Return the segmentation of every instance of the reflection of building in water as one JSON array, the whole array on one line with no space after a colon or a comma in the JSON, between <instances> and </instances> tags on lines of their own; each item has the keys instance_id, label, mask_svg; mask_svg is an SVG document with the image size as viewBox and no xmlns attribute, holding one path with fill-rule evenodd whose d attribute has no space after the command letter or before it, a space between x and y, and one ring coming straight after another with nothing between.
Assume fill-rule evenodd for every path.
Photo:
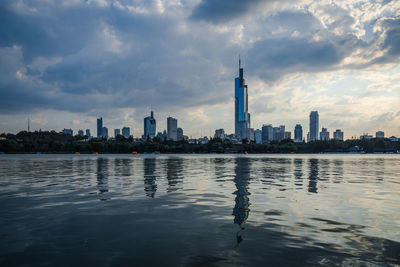
<instances>
[{"instance_id":1,"label":"reflection of building in water","mask_svg":"<svg viewBox=\"0 0 400 267\"><path fill-rule=\"evenodd\" d=\"M179 189L179 184L182 180L183 162L184 161L180 158L168 158L167 161L167 177L168 185L167 192L174 191L178 189Z\"/></svg>"},{"instance_id":2,"label":"reflection of building in water","mask_svg":"<svg viewBox=\"0 0 400 267\"><path fill-rule=\"evenodd\" d=\"M309 179L308 192L315 193L317 193L317 186L318 176L319 172L318 159L310 159L309 162Z\"/></svg>"},{"instance_id":3,"label":"reflection of building in water","mask_svg":"<svg viewBox=\"0 0 400 267\"><path fill-rule=\"evenodd\" d=\"M156 190L157 192L156 175L155 177L156 162L155 158L145 158L144 161L144 185L145 185L144 189L146 196L153 198L154 198L155 194Z\"/></svg>"},{"instance_id":4,"label":"reflection of building in water","mask_svg":"<svg viewBox=\"0 0 400 267\"><path fill-rule=\"evenodd\" d=\"M235 161L236 166L235 167L235 175L234 182L237 190L233 193L236 195L235 200L235 205L233 209L232 215L234 215L234 223L238 224L242 228L237 234L237 242L240 243L242 239L240 232L244 229L241 224L244 224L248 217L250 209L249 208L250 204L248 196L250 194L248 191L248 187L250 179L250 159L246 158L236 158Z\"/></svg>"},{"instance_id":5,"label":"reflection of building in water","mask_svg":"<svg viewBox=\"0 0 400 267\"><path fill-rule=\"evenodd\" d=\"M340 183L342 181L344 173L343 168L343 160L334 160L333 164L334 164L333 181L335 183Z\"/></svg>"},{"instance_id":6,"label":"reflection of building in water","mask_svg":"<svg viewBox=\"0 0 400 267\"><path fill-rule=\"evenodd\" d=\"M108 159L102 158L98 158L97 161L97 186L100 194L103 194L109 191L108 188ZM101 200L106 200L102 198Z\"/></svg>"},{"instance_id":7,"label":"reflection of building in water","mask_svg":"<svg viewBox=\"0 0 400 267\"><path fill-rule=\"evenodd\" d=\"M302 179L303 173L303 159L294 159L294 181L296 186L302 186L303 184L303 177Z\"/></svg>"}]
</instances>

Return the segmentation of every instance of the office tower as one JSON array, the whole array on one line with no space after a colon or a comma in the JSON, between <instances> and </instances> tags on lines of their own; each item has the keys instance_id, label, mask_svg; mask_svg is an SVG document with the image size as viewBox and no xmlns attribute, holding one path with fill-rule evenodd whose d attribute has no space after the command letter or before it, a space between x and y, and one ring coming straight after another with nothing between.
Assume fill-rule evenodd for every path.
<instances>
[{"instance_id":1,"label":"office tower","mask_svg":"<svg viewBox=\"0 0 400 267\"><path fill-rule=\"evenodd\" d=\"M177 139L180 141L184 139L183 130L182 128L177 128Z\"/></svg>"},{"instance_id":2,"label":"office tower","mask_svg":"<svg viewBox=\"0 0 400 267\"><path fill-rule=\"evenodd\" d=\"M152 110L150 116L144 118L144 136L147 140L147 137L154 138L156 134L156 120L155 120L153 111Z\"/></svg>"},{"instance_id":3,"label":"office tower","mask_svg":"<svg viewBox=\"0 0 400 267\"><path fill-rule=\"evenodd\" d=\"M169 140L177 141L178 140L177 131L177 120L175 118L169 117L167 119L167 136Z\"/></svg>"},{"instance_id":4,"label":"office tower","mask_svg":"<svg viewBox=\"0 0 400 267\"><path fill-rule=\"evenodd\" d=\"M300 124L296 124L294 131L294 141L297 142L302 142L303 137L302 126Z\"/></svg>"},{"instance_id":5,"label":"office tower","mask_svg":"<svg viewBox=\"0 0 400 267\"><path fill-rule=\"evenodd\" d=\"M73 136L73 130L71 129L65 129L65 127L62 131L63 134L67 134Z\"/></svg>"},{"instance_id":6,"label":"office tower","mask_svg":"<svg viewBox=\"0 0 400 267\"><path fill-rule=\"evenodd\" d=\"M313 111L310 113L309 120L310 118L309 124L310 122L309 130L310 128L310 137L309 141L314 141L318 140L319 126L319 118L318 111Z\"/></svg>"},{"instance_id":7,"label":"office tower","mask_svg":"<svg viewBox=\"0 0 400 267\"><path fill-rule=\"evenodd\" d=\"M102 130L102 138L108 139L108 128L107 127L103 127Z\"/></svg>"},{"instance_id":8,"label":"office tower","mask_svg":"<svg viewBox=\"0 0 400 267\"><path fill-rule=\"evenodd\" d=\"M97 138L102 138L103 121L103 120L101 116L100 118L97 119Z\"/></svg>"},{"instance_id":9,"label":"office tower","mask_svg":"<svg viewBox=\"0 0 400 267\"><path fill-rule=\"evenodd\" d=\"M125 138L129 138L130 136L130 128L128 127L123 127L122 130L122 134L124 137Z\"/></svg>"},{"instance_id":10,"label":"office tower","mask_svg":"<svg viewBox=\"0 0 400 267\"><path fill-rule=\"evenodd\" d=\"M337 129L334 133L334 139L337 140L343 141L343 132L339 129Z\"/></svg>"},{"instance_id":11,"label":"office tower","mask_svg":"<svg viewBox=\"0 0 400 267\"><path fill-rule=\"evenodd\" d=\"M254 129L252 128L242 128L241 131L241 136L240 134L241 139L247 139L249 141L254 141Z\"/></svg>"},{"instance_id":12,"label":"office tower","mask_svg":"<svg viewBox=\"0 0 400 267\"><path fill-rule=\"evenodd\" d=\"M308 131L307 136L307 143L310 142L310 133Z\"/></svg>"},{"instance_id":13,"label":"office tower","mask_svg":"<svg viewBox=\"0 0 400 267\"><path fill-rule=\"evenodd\" d=\"M273 128L271 124L264 124L262 127L262 143L270 143L273 139Z\"/></svg>"},{"instance_id":14,"label":"office tower","mask_svg":"<svg viewBox=\"0 0 400 267\"><path fill-rule=\"evenodd\" d=\"M284 133L284 139L291 139L291 132L287 131L285 132Z\"/></svg>"},{"instance_id":15,"label":"office tower","mask_svg":"<svg viewBox=\"0 0 400 267\"><path fill-rule=\"evenodd\" d=\"M262 130L258 129L254 131L254 139L256 143L257 144L261 144L262 142Z\"/></svg>"},{"instance_id":16,"label":"office tower","mask_svg":"<svg viewBox=\"0 0 400 267\"><path fill-rule=\"evenodd\" d=\"M384 138L384 132L383 131L380 131L376 132L376 138Z\"/></svg>"},{"instance_id":17,"label":"office tower","mask_svg":"<svg viewBox=\"0 0 400 267\"><path fill-rule=\"evenodd\" d=\"M226 136L224 130L225 129L220 128L222 129L216 129L215 131L214 138L218 138L223 140L223 138L224 140Z\"/></svg>"},{"instance_id":18,"label":"office tower","mask_svg":"<svg viewBox=\"0 0 400 267\"><path fill-rule=\"evenodd\" d=\"M78 130L78 135L82 137L84 136L84 134L83 130L79 129L81 130Z\"/></svg>"},{"instance_id":19,"label":"office tower","mask_svg":"<svg viewBox=\"0 0 400 267\"><path fill-rule=\"evenodd\" d=\"M285 126L283 125L282 124L279 128L279 141L281 141L285 139Z\"/></svg>"},{"instance_id":20,"label":"office tower","mask_svg":"<svg viewBox=\"0 0 400 267\"><path fill-rule=\"evenodd\" d=\"M238 139L244 139L241 132L248 133L248 131L243 131L242 129L250 128L250 115L248 112L248 88L243 77L243 68L241 68L241 62L239 57L239 77L235 78L235 134Z\"/></svg>"},{"instance_id":21,"label":"office tower","mask_svg":"<svg viewBox=\"0 0 400 267\"><path fill-rule=\"evenodd\" d=\"M163 133L162 132L158 132L156 136L158 138L163 141L164 141L164 137L165 138Z\"/></svg>"},{"instance_id":22,"label":"office tower","mask_svg":"<svg viewBox=\"0 0 400 267\"><path fill-rule=\"evenodd\" d=\"M86 129L86 136L89 137L91 136L90 131L90 129Z\"/></svg>"},{"instance_id":23,"label":"office tower","mask_svg":"<svg viewBox=\"0 0 400 267\"><path fill-rule=\"evenodd\" d=\"M324 140L325 141L329 140L329 131L328 133L327 128L322 128L322 131L320 133L320 140Z\"/></svg>"},{"instance_id":24,"label":"office tower","mask_svg":"<svg viewBox=\"0 0 400 267\"><path fill-rule=\"evenodd\" d=\"M120 135L120 129L114 129L114 137L118 137L116 136Z\"/></svg>"}]
</instances>

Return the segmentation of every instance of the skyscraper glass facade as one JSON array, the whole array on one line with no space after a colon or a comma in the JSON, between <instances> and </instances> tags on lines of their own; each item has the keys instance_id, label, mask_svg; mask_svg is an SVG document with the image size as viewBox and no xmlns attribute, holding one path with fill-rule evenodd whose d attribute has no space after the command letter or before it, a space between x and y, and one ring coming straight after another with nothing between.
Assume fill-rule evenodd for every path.
<instances>
[{"instance_id":1,"label":"skyscraper glass facade","mask_svg":"<svg viewBox=\"0 0 400 267\"><path fill-rule=\"evenodd\" d=\"M250 115L248 112L248 88L243 77L243 68L241 68L241 63L239 58L239 77L235 78L235 136L241 138L242 133L247 132L242 129L250 128Z\"/></svg>"},{"instance_id":2,"label":"skyscraper glass facade","mask_svg":"<svg viewBox=\"0 0 400 267\"><path fill-rule=\"evenodd\" d=\"M156 120L155 120L153 111L151 111L151 115L147 117L144 118L144 135L147 139L147 137L154 138L156 133Z\"/></svg>"},{"instance_id":3,"label":"skyscraper glass facade","mask_svg":"<svg viewBox=\"0 0 400 267\"><path fill-rule=\"evenodd\" d=\"M102 138L103 121L102 118L103 117L97 119L97 138Z\"/></svg>"},{"instance_id":4,"label":"skyscraper glass facade","mask_svg":"<svg viewBox=\"0 0 400 267\"><path fill-rule=\"evenodd\" d=\"M319 116L318 111L311 111L310 116L310 122L309 120L310 126L310 136L309 141L313 141L318 140L319 130Z\"/></svg>"}]
</instances>

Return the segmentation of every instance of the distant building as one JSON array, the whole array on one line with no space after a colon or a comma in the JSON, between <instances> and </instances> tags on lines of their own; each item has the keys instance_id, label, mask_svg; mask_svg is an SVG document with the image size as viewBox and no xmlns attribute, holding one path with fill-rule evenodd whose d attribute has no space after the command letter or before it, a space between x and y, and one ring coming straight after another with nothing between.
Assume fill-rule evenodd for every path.
<instances>
[{"instance_id":1,"label":"distant building","mask_svg":"<svg viewBox=\"0 0 400 267\"><path fill-rule=\"evenodd\" d=\"M294 141L297 142L302 142L303 138L303 134L302 127L300 124L296 124L294 131Z\"/></svg>"},{"instance_id":2,"label":"distant building","mask_svg":"<svg viewBox=\"0 0 400 267\"><path fill-rule=\"evenodd\" d=\"M307 143L310 142L310 133L308 131L307 136Z\"/></svg>"},{"instance_id":3,"label":"distant building","mask_svg":"<svg viewBox=\"0 0 400 267\"><path fill-rule=\"evenodd\" d=\"M273 128L271 124L264 124L262 127L262 143L269 143L274 139L273 136Z\"/></svg>"},{"instance_id":4,"label":"distant building","mask_svg":"<svg viewBox=\"0 0 400 267\"><path fill-rule=\"evenodd\" d=\"M114 137L116 137L121 134L120 129L114 129Z\"/></svg>"},{"instance_id":5,"label":"distant building","mask_svg":"<svg viewBox=\"0 0 400 267\"><path fill-rule=\"evenodd\" d=\"M150 116L144 118L144 136L147 140L147 137L154 138L156 133L156 120L155 120L153 111L152 110Z\"/></svg>"},{"instance_id":6,"label":"distant building","mask_svg":"<svg viewBox=\"0 0 400 267\"><path fill-rule=\"evenodd\" d=\"M223 138L224 140L226 136L225 135L224 129L216 129L215 131L214 138L218 138L223 140Z\"/></svg>"},{"instance_id":7,"label":"distant building","mask_svg":"<svg viewBox=\"0 0 400 267\"><path fill-rule=\"evenodd\" d=\"M241 133L240 137L243 139L247 139L249 141L254 141L254 129L252 128L243 128L241 129Z\"/></svg>"},{"instance_id":8,"label":"distant building","mask_svg":"<svg viewBox=\"0 0 400 267\"><path fill-rule=\"evenodd\" d=\"M103 121L102 117L100 118L98 118L97 121L97 138L100 138L98 139L102 138L103 134L102 133L103 125Z\"/></svg>"},{"instance_id":9,"label":"distant building","mask_svg":"<svg viewBox=\"0 0 400 267\"><path fill-rule=\"evenodd\" d=\"M102 130L102 138L108 139L108 128L107 127L103 127Z\"/></svg>"},{"instance_id":10,"label":"distant building","mask_svg":"<svg viewBox=\"0 0 400 267\"><path fill-rule=\"evenodd\" d=\"M183 129L181 128L177 128L177 140L182 141L180 140L184 140Z\"/></svg>"},{"instance_id":11,"label":"distant building","mask_svg":"<svg viewBox=\"0 0 400 267\"><path fill-rule=\"evenodd\" d=\"M256 143L257 144L261 144L262 142L262 130L258 129L254 131L254 140Z\"/></svg>"},{"instance_id":12,"label":"distant building","mask_svg":"<svg viewBox=\"0 0 400 267\"><path fill-rule=\"evenodd\" d=\"M360 136L360 140L369 140L373 138L373 136L371 135L365 134Z\"/></svg>"},{"instance_id":13,"label":"distant building","mask_svg":"<svg viewBox=\"0 0 400 267\"><path fill-rule=\"evenodd\" d=\"M130 128L128 127L123 127L122 130L122 134L126 139L130 137Z\"/></svg>"},{"instance_id":14,"label":"distant building","mask_svg":"<svg viewBox=\"0 0 400 267\"><path fill-rule=\"evenodd\" d=\"M380 131L376 132L376 138L384 138L384 132L383 131Z\"/></svg>"},{"instance_id":15,"label":"distant building","mask_svg":"<svg viewBox=\"0 0 400 267\"><path fill-rule=\"evenodd\" d=\"M83 130L79 129L81 130L78 130L78 136L79 136L83 137L84 135L84 134Z\"/></svg>"},{"instance_id":16,"label":"distant building","mask_svg":"<svg viewBox=\"0 0 400 267\"><path fill-rule=\"evenodd\" d=\"M158 132L156 136L158 138L162 140L163 142L165 138L165 137L163 133L162 132Z\"/></svg>"},{"instance_id":17,"label":"distant building","mask_svg":"<svg viewBox=\"0 0 400 267\"><path fill-rule=\"evenodd\" d=\"M248 140L253 139L247 135L252 131L246 130L242 130L250 128L250 115L248 112L248 88L246 84L245 85L245 80L243 76L243 69L241 66L241 62L239 57L239 76L235 78L235 135L239 140L248 138ZM242 134L246 134L246 136L242 136Z\"/></svg>"},{"instance_id":18,"label":"distant building","mask_svg":"<svg viewBox=\"0 0 400 267\"><path fill-rule=\"evenodd\" d=\"M392 142L398 142L399 140L400 139L394 136L390 136L392 137L389 137L389 140Z\"/></svg>"},{"instance_id":19,"label":"distant building","mask_svg":"<svg viewBox=\"0 0 400 267\"><path fill-rule=\"evenodd\" d=\"M67 134L73 136L73 130L71 129L65 129L65 127L62 131L63 134Z\"/></svg>"},{"instance_id":20,"label":"distant building","mask_svg":"<svg viewBox=\"0 0 400 267\"><path fill-rule=\"evenodd\" d=\"M177 119L170 117L168 117L167 120L167 135L169 140L177 141L178 140L177 129Z\"/></svg>"},{"instance_id":21,"label":"distant building","mask_svg":"<svg viewBox=\"0 0 400 267\"><path fill-rule=\"evenodd\" d=\"M342 131L340 130L342 129L336 129L336 131L334 133L334 139L336 140L343 141L344 139L343 135L344 137L344 135Z\"/></svg>"},{"instance_id":22,"label":"distant building","mask_svg":"<svg viewBox=\"0 0 400 267\"><path fill-rule=\"evenodd\" d=\"M90 129L86 129L86 136L89 137L91 136L90 131Z\"/></svg>"},{"instance_id":23,"label":"distant building","mask_svg":"<svg viewBox=\"0 0 400 267\"><path fill-rule=\"evenodd\" d=\"M311 111L309 118L310 128L310 136L309 141L314 141L318 140L319 124L319 116L318 111Z\"/></svg>"},{"instance_id":24,"label":"distant building","mask_svg":"<svg viewBox=\"0 0 400 267\"><path fill-rule=\"evenodd\" d=\"M291 139L291 132L287 131L285 132L284 133L284 139Z\"/></svg>"},{"instance_id":25,"label":"distant building","mask_svg":"<svg viewBox=\"0 0 400 267\"><path fill-rule=\"evenodd\" d=\"M325 141L329 140L329 131L328 133L327 128L322 128L322 131L320 133L320 140L324 140Z\"/></svg>"}]
</instances>

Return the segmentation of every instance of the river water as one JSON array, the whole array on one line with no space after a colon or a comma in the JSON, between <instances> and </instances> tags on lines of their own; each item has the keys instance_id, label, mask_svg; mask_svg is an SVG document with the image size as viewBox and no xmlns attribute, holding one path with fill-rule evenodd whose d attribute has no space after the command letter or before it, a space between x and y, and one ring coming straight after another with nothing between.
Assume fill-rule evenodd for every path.
<instances>
[{"instance_id":1,"label":"river water","mask_svg":"<svg viewBox=\"0 0 400 267\"><path fill-rule=\"evenodd\" d=\"M257 266L364 265L375 266L400 265L400 155L333 155L60 155L0 155L0 266Z\"/></svg>"}]
</instances>

